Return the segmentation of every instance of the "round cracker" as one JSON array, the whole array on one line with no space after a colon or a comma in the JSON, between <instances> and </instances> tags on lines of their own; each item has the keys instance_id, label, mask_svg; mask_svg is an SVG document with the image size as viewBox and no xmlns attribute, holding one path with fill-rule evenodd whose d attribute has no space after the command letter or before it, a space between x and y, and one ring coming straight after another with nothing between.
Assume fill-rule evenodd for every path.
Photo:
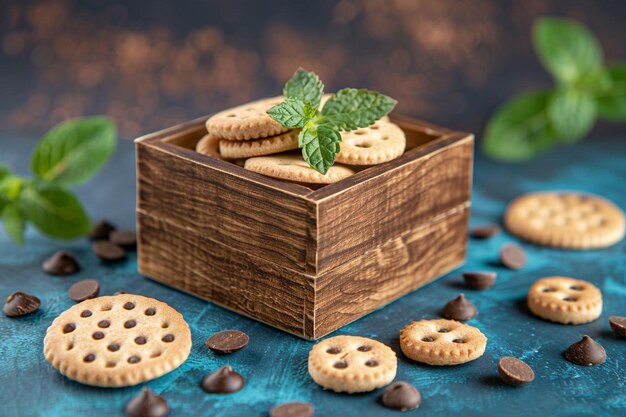
<instances>
[{"instance_id":1,"label":"round cracker","mask_svg":"<svg viewBox=\"0 0 626 417\"><path fill-rule=\"evenodd\" d=\"M275 154L291 150L298 149L298 136L299 130L292 130L285 133L266 138L246 141L235 141L221 140L219 143L219 152L222 157L230 159L234 159L245 158Z\"/></svg>"},{"instance_id":2,"label":"round cracker","mask_svg":"<svg viewBox=\"0 0 626 417\"><path fill-rule=\"evenodd\" d=\"M373 165L387 162L401 156L404 152L406 145L406 139L404 131L397 125L388 121L388 119L381 119L368 127L342 133L342 141L340 145L340 151L336 158L337 162L353 165Z\"/></svg>"},{"instance_id":3,"label":"round cracker","mask_svg":"<svg viewBox=\"0 0 626 417\"><path fill-rule=\"evenodd\" d=\"M209 156L221 159L220 154L219 148L220 138L216 136L210 134L206 134L196 145L196 152Z\"/></svg>"},{"instance_id":4,"label":"round cracker","mask_svg":"<svg viewBox=\"0 0 626 417\"><path fill-rule=\"evenodd\" d=\"M246 160L244 168L264 175L276 178L303 183L326 184L337 182L354 174L354 171L346 167L336 164L330 167L325 175L322 174L310 167L302 157L298 155L275 155L273 156L254 157Z\"/></svg>"}]
</instances>

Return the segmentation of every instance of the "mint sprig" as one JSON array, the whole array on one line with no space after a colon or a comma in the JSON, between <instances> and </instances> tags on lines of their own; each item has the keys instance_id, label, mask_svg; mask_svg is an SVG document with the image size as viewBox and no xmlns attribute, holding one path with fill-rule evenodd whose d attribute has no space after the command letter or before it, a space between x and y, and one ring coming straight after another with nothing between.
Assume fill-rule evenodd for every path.
<instances>
[{"instance_id":1,"label":"mint sprig","mask_svg":"<svg viewBox=\"0 0 626 417\"><path fill-rule=\"evenodd\" d=\"M24 232L29 221L42 232L52 237L63 239L72 239L86 234L90 228L89 219L79 200L65 187L85 182L99 171L113 154L116 144L116 128L113 122L103 117L90 117L64 122L50 130L39 143L31 158L31 169L34 174L34 179L27 179L12 174L8 167L0 164L0 217L7 235L20 245L24 242Z\"/></svg>"},{"instance_id":2,"label":"mint sprig","mask_svg":"<svg viewBox=\"0 0 626 417\"><path fill-rule=\"evenodd\" d=\"M553 18L539 18L533 26L533 39L535 50L545 68L555 79L556 87L540 93L525 94L502 105L489 120L482 143L482 150L492 158L508 161L522 161L535 157L558 143L573 143L579 141L589 133L598 117L616 121L626 121L626 64L604 66L602 49L594 34L582 24L569 19Z\"/></svg>"},{"instance_id":3,"label":"mint sprig","mask_svg":"<svg viewBox=\"0 0 626 417\"><path fill-rule=\"evenodd\" d=\"M385 95L365 89L342 89L328 99L321 111L318 110L323 92L324 85L314 73L299 69L285 85L283 92L286 97L285 101L273 107L268 111L268 115L283 126L289 128L298 128L302 129L299 134L298 141L304 160L314 169L323 174L334 164L336 157L340 150L341 132L366 127L387 114L395 107L396 101Z\"/></svg>"}]
</instances>

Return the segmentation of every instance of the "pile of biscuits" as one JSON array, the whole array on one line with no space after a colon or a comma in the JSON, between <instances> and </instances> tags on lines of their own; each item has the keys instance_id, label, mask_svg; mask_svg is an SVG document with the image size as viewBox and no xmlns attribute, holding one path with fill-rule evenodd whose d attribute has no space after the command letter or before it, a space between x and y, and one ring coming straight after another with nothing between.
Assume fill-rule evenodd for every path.
<instances>
[{"instance_id":1,"label":"pile of biscuits","mask_svg":"<svg viewBox=\"0 0 626 417\"><path fill-rule=\"evenodd\" d=\"M406 146L406 138L401 128L384 117L368 127L342 133L341 150L337 156L335 164L329 168L326 174L322 174L310 167L304 160L298 148L298 139L299 129L289 129L284 127L269 116L267 111L284 100L283 95L256 101L222 111L209 118L206 123L208 133L196 144L196 151L205 155L234 162L251 171L287 181L305 184L327 184L339 181L352 175L362 167L384 163L402 155ZM330 97L324 95L321 105Z\"/></svg>"}]
</instances>

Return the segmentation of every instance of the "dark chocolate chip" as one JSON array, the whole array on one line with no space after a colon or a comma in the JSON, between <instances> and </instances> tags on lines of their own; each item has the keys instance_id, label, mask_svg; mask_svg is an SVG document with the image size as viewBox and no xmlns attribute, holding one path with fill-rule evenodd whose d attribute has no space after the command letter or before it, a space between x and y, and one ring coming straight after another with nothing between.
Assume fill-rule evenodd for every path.
<instances>
[{"instance_id":1,"label":"dark chocolate chip","mask_svg":"<svg viewBox=\"0 0 626 417\"><path fill-rule=\"evenodd\" d=\"M145 310L144 314L148 316L154 316L156 313L156 309L154 308L149 308Z\"/></svg>"},{"instance_id":2,"label":"dark chocolate chip","mask_svg":"<svg viewBox=\"0 0 626 417\"><path fill-rule=\"evenodd\" d=\"M105 335L103 332L97 331L92 334L93 339L98 340L102 339L106 336Z\"/></svg>"},{"instance_id":3,"label":"dark chocolate chip","mask_svg":"<svg viewBox=\"0 0 626 417\"><path fill-rule=\"evenodd\" d=\"M102 320L96 325L101 328L108 328L110 325L111 324L109 320Z\"/></svg>"},{"instance_id":4,"label":"dark chocolate chip","mask_svg":"<svg viewBox=\"0 0 626 417\"><path fill-rule=\"evenodd\" d=\"M166 400L161 396L157 395L147 387L142 390L141 394L140 394L129 401L126 406L125 410L127 417L164 417L169 414L170 409Z\"/></svg>"},{"instance_id":5,"label":"dark chocolate chip","mask_svg":"<svg viewBox=\"0 0 626 417\"><path fill-rule=\"evenodd\" d=\"M271 409L270 414L269 412L270 417L310 417L314 414L314 409L309 403L296 402L279 405Z\"/></svg>"},{"instance_id":6,"label":"dark chocolate chip","mask_svg":"<svg viewBox=\"0 0 626 417\"><path fill-rule=\"evenodd\" d=\"M382 396L382 404L388 408L402 411L406 411L418 408L421 403L421 394L415 387L408 383L403 381L399 381L390 385L384 392Z\"/></svg>"},{"instance_id":7,"label":"dark chocolate chip","mask_svg":"<svg viewBox=\"0 0 626 417\"><path fill-rule=\"evenodd\" d=\"M111 232L115 229L114 225L103 219L94 224L88 236L93 240L108 239Z\"/></svg>"},{"instance_id":8,"label":"dark chocolate chip","mask_svg":"<svg viewBox=\"0 0 626 417\"><path fill-rule=\"evenodd\" d=\"M95 255L103 261L108 262L114 262L123 260L126 256L126 253L123 248L108 241L104 240L97 240L92 245L92 249Z\"/></svg>"},{"instance_id":9,"label":"dark chocolate chip","mask_svg":"<svg viewBox=\"0 0 626 417\"><path fill-rule=\"evenodd\" d=\"M88 354L83 358L84 362L90 363L88 362L93 362L96 358L94 354Z\"/></svg>"},{"instance_id":10,"label":"dark chocolate chip","mask_svg":"<svg viewBox=\"0 0 626 417\"><path fill-rule=\"evenodd\" d=\"M93 313L89 310L85 310L81 312L81 316L82 318L86 318L92 316Z\"/></svg>"},{"instance_id":11,"label":"dark chocolate chip","mask_svg":"<svg viewBox=\"0 0 626 417\"><path fill-rule=\"evenodd\" d=\"M467 300L463 294L460 294L458 297L448 302L442 311L441 315L445 318L460 321L466 321L471 319L477 316L478 311L474 304Z\"/></svg>"},{"instance_id":12,"label":"dark chocolate chip","mask_svg":"<svg viewBox=\"0 0 626 417\"><path fill-rule=\"evenodd\" d=\"M3 308L4 314L8 317L20 317L31 313L35 311L40 307L41 303L39 299L33 295L19 291L18 291L11 294L7 299Z\"/></svg>"},{"instance_id":13,"label":"dark chocolate chip","mask_svg":"<svg viewBox=\"0 0 626 417\"><path fill-rule=\"evenodd\" d=\"M236 330L227 330L216 333L206 340L206 346L213 351L219 354L229 354L243 349L249 343L249 338L246 333Z\"/></svg>"},{"instance_id":14,"label":"dark chocolate chip","mask_svg":"<svg viewBox=\"0 0 626 417\"><path fill-rule=\"evenodd\" d=\"M575 364L585 366L591 366L604 363L606 359L606 353L604 348L590 337L586 335L580 341L573 344L566 350L565 355L567 360Z\"/></svg>"},{"instance_id":15,"label":"dark chocolate chip","mask_svg":"<svg viewBox=\"0 0 626 417\"><path fill-rule=\"evenodd\" d=\"M448 333L449 331L450 330L446 328L442 328L437 331L440 333Z\"/></svg>"},{"instance_id":16,"label":"dark chocolate chip","mask_svg":"<svg viewBox=\"0 0 626 417\"><path fill-rule=\"evenodd\" d=\"M499 374L503 382L509 385L516 386L527 384L533 381L535 377L534 372L530 366L521 360L513 357L502 357L498 363L498 368Z\"/></svg>"},{"instance_id":17,"label":"dark chocolate chip","mask_svg":"<svg viewBox=\"0 0 626 417\"><path fill-rule=\"evenodd\" d=\"M495 236L501 232L501 228L497 225L482 225L484 226L479 226L472 229L470 233L472 237L479 239L486 239Z\"/></svg>"},{"instance_id":18,"label":"dark chocolate chip","mask_svg":"<svg viewBox=\"0 0 626 417\"><path fill-rule=\"evenodd\" d=\"M44 261L42 267L43 271L51 275L70 275L80 271L80 266L74 254L66 251L59 251Z\"/></svg>"},{"instance_id":19,"label":"dark chocolate chip","mask_svg":"<svg viewBox=\"0 0 626 417\"><path fill-rule=\"evenodd\" d=\"M506 267L510 269L517 270L523 268L526 264L527 259L524 251L519 245L513 244L508 244L503 246L500 252L500 262Z\"/></svg>"},{"instance_id":20,"label":"dark chocolate chip","mask_svg":"<svg viewBox=\"0 0 626 417\"><path fill-rule=\"evenodd\" d=\"M164 342L169 343L174 341L175 340L175 336L172 334L165 334L167 335L163 336L161 340Z\"/></svg>"},{"instance_id":21,"label":"dark chocolate chip","mask_svg":"<svg viewBox=\"0 0 626 417\"><path fill-rule=\"evenodd\" d=\"M337 361L333 366L337 369L345 369L348 367L348 363L346 361L342 360L341 361Z\"/></svg>"},{"instance_id":22,"label":"dark chocolate chip","mask_svg":"<svg viewBox=\"0 0 626 417\"><path fill-rule=\"evenodd\" d=\"M465 340L460 338L457 338L452 340L453 343L458 343L460 344L465 343Z\"/></svg>"},{"instance_id":23,"label":"dark chocolate chip","mask_svg":"<svg viewBox=\"0 0 626 417\"><path fill-rule=\"evenodd\" d=\"M610 316L608 320L613 331L616 335L622 337L626 337L626 317L616 316Z\"/></svg>"},{"instance_id":24,"label":"dark chocolate chip","mask_svg":"<svg viewBox=\"0 0 626 417\"><path fill-rule=\"evenodd\" d=\"M65 333L65 334L73 332L76 328L76 325L73 323L67 323L63 328L63 333Z\"/></svg>"},{"instance_id":25,"label":"dark chocolate chip","mask_svg":"<svg viewBox=\"0 0 626 417\"><path fill-rule=\"evenodd\" d=\"M368 345L358 346L357 350L363 352L367 352L371 350L372 348L372 347Z\"/></svg>"},{"instance_id":26,"label":"dark chocolate chip","mask_svg":"<svg viewBox=\"0 0 626 417\"><path fill-rule=\"evenodd\" d=\"M365 362L365 365L369 367L375 367L379 365L378 361L374 360L369 360Z\"/></svg>"},{"instance_id":27,"label":"dark chocolate chip","mask_svg":"<svg viewBox=\"0 0 626 417\"><path fill-rule=\"evenodd\" d=\"M129 310L133 310L135 308L135 304L131 302L126 302L123 306L124 309Z\"/></svg>"},{"instance_id":28,"label":"dark chocolate chip","mask_svg":"<svg viewBox=\"0 0 626 417\"><path fill-rule=\"evenodd\" d=\"M89 299L94 298L98 295L100 287L98 281L90 279L88 280L82 280L77 282L71 286L68 292L71 299L77 302L80 302Z\"/></svg>"},{"instance_id":29,"label":"dark chocolate chip","mask_svg":"<svg viewBox=\"0 0 626 417\"><path fill-rule=\"evenodd\" d=\"M141 360L142 359L138 356L132 355L134 356L130 356L127 361L128 363L133 364L139 363Z\"/></svg>"},{"instance_id":30,"label":"dark chocolate chip","mask_svg":"<svg viewBox=\"0 0 626 417\"><path fill-rule=\"evenodd\" d=\"M120 349L120 345L116 343L112 343L107 346L107 349L112 352L118 351Z\"/></svg>"},{"instance_id":31,"label":"dark chocolate chip","mask_svg":"<svg viewBox=\"0 0 626 417\"><path fill-rule=\"evenodd\" d=\"M339 354L341 351L341 349L336 347L332 347L326 350L327 353L335 355L335 354Z\"/></svg>"},{"instance_id":32,"label":"dark chocolate chip","mask_svg":"<svg viewBox=\"0 0 626 417\"><path fill-rule=\"evenodd\" d=\"M496 280L496 273L494 272L480 271L464 272L463 276L466 287L474 289L481 290L489 288L493 286Z\"/></svg>"},{"instance_id":33,"label":"dark chocolate chip","mask_svg":"<svg viewBox=\"0 0 626 417\"><path fill-rule=\"evenodd\" d=\"M146 337L142 336L139 336L134 339L134 340L136 344L141 345L148 343Z\"/></svg>"},{"instance_id":34,"label":"dark chocolate chip","mask_svg":"<svg viewBox=\"0 0 626 417\"><path fill-rule=\"evenodd\" d=\"M245 384L244 378L229 366L223 366L216 371L204 377L201 385L204 390L209 393L225 394L237 392L243 388Z\"/></svg>"},{"instance_id":35,"label":"dark chocolate chip","mask_svg":"<svg viewBox=\"0 0 626 417\"><path fill-rule=\"evenodd\" d=\"M131 250L135 249L137 244L136 235L134 231L130 230L115 230L110 233L109 238L110 242L127 250Z\"/></svg>"},{"instance_id":36,"label":"dark chocolate chip","mask_svg":"<svg viewBox=\"0 0 626 417\"><path fill-rule=\"evenodd\" d=\"M128 320L124 323L124 327L128 329L133 328L135 327L137 323L136 322L135 320Z\"/></svg>"},{"instance_id":37,"label":"dark chocolate chip","mask_svg":"<svg viewBox=\"0 0 626 417\"><path fill-rule=\"evenodd\" d=\"M421 339L421 341L426 342L433 342L435 339L432 337L425 337Z\"/></svg>"}]
</instances>

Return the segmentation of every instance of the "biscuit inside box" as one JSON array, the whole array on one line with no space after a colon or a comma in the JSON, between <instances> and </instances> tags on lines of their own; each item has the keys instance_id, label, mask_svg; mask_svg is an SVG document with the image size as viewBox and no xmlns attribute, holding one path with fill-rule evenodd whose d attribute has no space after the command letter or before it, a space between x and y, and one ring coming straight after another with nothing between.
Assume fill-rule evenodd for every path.
<instances>
[{"instance_id":1,"label":"biscuit inside box","mask_svg":"<svg viewBox=\"0 0 626 417\"><path fill-rule=\"evenodd\" d=\"M388 162L364 168L344 180L316 188L260 175L234 163L199 154L193 148L206 132L205 117L136 139L138 192L137 204L139 272L149 277L285 331L309 339L317 339L412 291L461 265L465 259L470 202L473 155L473 135L391 114L390 119L404 130L407 142L404 154Z\"/></svg>"}]
</instances>

